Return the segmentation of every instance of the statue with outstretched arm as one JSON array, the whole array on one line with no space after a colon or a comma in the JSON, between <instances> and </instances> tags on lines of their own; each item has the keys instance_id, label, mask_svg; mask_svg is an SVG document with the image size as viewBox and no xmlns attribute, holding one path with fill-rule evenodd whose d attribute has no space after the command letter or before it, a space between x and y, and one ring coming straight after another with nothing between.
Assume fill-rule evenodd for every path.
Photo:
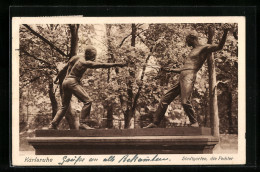
<instances>
[{"instance_id":1,"label":"statue with outstretched arm","mask_svg":"<svg viewBox=\"0 0 260 172\"><path fill-rule=\"evenodd\" d=\"M96 55L97 53L96 49L92 46L87 46L84 56L80 55L75 56L71 58L66 66L61 70L56 79L55 81L56 83L60 75L62 75L62 72L67 72L64 80L62 84L63 93L62 98L62 107L57 113L51 123L49 127L49 129L57 129L57 127L60 122L65 115L69 107L72 95L73 95L79 99L80 101L84 103L83 107L82 107L80 119L80 124L79 128L82 129L93 129L86 124L86 117L90 116L90 113L92 100L89 98L87 93L82 86L81 87L80 81L85 71L89 68L104 68L119 67L123 67L127 65L124 63L103 63L95 62Z\"/></svg>"},{"instance_id":2,"label":"statue with outstretched arm","mask_svg":"<svg viewBox=\"0 0 260 172\"><path fill-rule=\"evenodd\" d=\"M193 48L190 53L184 61L183 68L179 69L169 69L165 68L164 70L170 72L178 73L180 74L179 78L179 82L172 87L162 98L156 111L153 122L144 128L156 128L160 123L164 116L169 104L179 95L181 96L181 102L185 112L189 119L192 127L200 127L196 119L194 110L191 103L191 98L194 86L194 83L196 79L196 75L209 55L213 52L218 51L222 49L225 43L230 26L226 23L223 28L224 29L224 33L218 45L213 45L209 44L203 45L200 44L196 35L190 34L186 37L186 41L187 45Z\"/></svg>"}]
</instances>

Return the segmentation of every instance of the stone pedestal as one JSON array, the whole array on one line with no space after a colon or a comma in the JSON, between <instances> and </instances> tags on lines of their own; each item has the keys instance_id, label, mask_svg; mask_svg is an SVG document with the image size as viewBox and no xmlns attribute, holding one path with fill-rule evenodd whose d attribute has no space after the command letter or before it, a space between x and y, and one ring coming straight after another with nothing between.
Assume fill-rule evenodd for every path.
<instances>
[{"instance_id":1,"label":"stone pedestal","mask_svg":"<svg viewBox=\"0 0 260 172\"><path fill-rule=\"evenodd\" d=\"M28 142L35 148L36 155L53 155L90 154L163 154L210 154L217 143L219 139L215 137L211 136L211 132L210 128L175 127L177 128L162 128L138 129L114 130L116 129L103 130L99 129L95 130L36 130L36 136L32 138L28 138Z\"/></svg>"}]
</instances>

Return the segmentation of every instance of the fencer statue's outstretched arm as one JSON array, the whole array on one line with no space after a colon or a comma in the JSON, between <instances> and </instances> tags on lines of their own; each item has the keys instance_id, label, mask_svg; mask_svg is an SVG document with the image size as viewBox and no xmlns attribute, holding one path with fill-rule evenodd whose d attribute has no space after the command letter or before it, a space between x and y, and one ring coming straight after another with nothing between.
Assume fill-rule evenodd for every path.
<instances>
[{"instance_id":1,"label":"fencer statue's outstretched arm","mask_svg":"<svg viewBox=\"0 0 260 172\"><path fill-rule=\"evenodd\" d=\"M177 68L177 69L166 67L167 68L162 68L163 71L176 73L180 73L185 70L196 70L192 68Z\"/></svg>"},{"instance_id":2,"label":"fencer statue's outstretched arm","mask_svg":"<svg viewBox=\"0 0 260 172\"><path fill-rule=\"evenodd\" d=\"M205 48L202 52L210 53L221 50L221 48L222 50L226 41L228 32L230 28L230 25L229 24L225 24L223 27L224 31L222 38L219 43L218 45L210 45L206 47Z\"/></svg>"},{"instance_id":3,"label":"fencer statue's outstretched arm","mask_svg":"<svg viewBox=\"0 0 260 172\"><path fill-rule=\"evenodd\" d=\"M104 68L119 67L124 67L128 65L125 63L102 63L89 61L85 61L84 64L86 67L91 68Z\"/></svg>"}]
</instances>

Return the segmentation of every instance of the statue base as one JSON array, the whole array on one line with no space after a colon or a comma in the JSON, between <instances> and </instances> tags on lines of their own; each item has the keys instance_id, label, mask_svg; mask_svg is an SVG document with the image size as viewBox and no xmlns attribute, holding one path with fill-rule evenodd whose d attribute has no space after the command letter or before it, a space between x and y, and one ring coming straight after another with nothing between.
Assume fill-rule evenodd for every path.
<instances>
[{"instance_id":1,"label":"statue base","mask_svg":"<svg viewBox=\"0 0 260 172\"><path fill-rule=\"evenodd\" d=\"M177 128L159 128L137 129L126 129L122 130L114 129L105 130L101 129L91 130L36 130L36 135L32 138L28 138L28 142L34 147L36 155L51 155L96 154L169 154L211 154L214 147L220 139L212 136L210 128L175 127Z\"/></svg>"}]
</instances>

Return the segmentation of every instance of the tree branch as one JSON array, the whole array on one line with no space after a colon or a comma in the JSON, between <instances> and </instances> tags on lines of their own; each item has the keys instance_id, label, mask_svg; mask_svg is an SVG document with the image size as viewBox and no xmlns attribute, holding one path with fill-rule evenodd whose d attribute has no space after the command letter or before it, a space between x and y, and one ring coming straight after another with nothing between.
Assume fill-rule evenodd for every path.
<instances>
[{"instance_id":1,"label":"tree branch","mask_svg":"<svg viewBox=\"0 0 260 172\"><path fill-rule=\"evenodd\" d=\"M121 42L119 46L120 48L122 46L124 42L131 34L130 34L126 36Z\"/></svg>"},{"instance_id":2,"label":"tree branch","mask_svg":"<svg viewBox=\"0 0 260 172\"><path fill-rule=\"evenodd\" d=\"M140 34L137 35L143 43L144 44L149 48L146 44L144 40L140 35Z\"/></svg>"},{"instance_id":3,"label":"tree branch","mask_svg":"<svg viewBox=\"0 0 260 172\"><path fill-rule=\"evenodd\" d=\"M144 24L138 24L136 25L137 27L138 28Z\"/></svg>"},{"instance_id":4,"label":"tree branch","mask_svg":"<svg viewBox=\"0 0 260 172\"><path fill-rule=\"evenodd\" d=\"M121 47L126 39L130 36L132 35L130 34L126 36L121 42L119 46L120 47ZM139 37L141 36L139 35L145 31L147 30L143 30L137 34L135 35ZM141 37L141 41L144 43L142 39Z\"/></svg>"},{"instance_id":5,"label":"tree branch","mask_svg":"<svg viewBox=\"0 0 260 172\"><path fill-rule=\"evenodd\" d=\"M26 50L23 49L25 48L20 48L20 51L24 53L24 54L33 58L34 58L34 59L46 64L47 65L51 68L55 68L53 67L52 66L49 62L48 62L42 59L38 58L33 55L29 54Z\"/></svg>"},{"instance_id":6,"label":"tree branch","mask_svg":"<svg viewBox=\"0 0 260 172\"><path fill-rule=\"evenodd\" d=\"M58 23L55 27L55 31L59 25Z\"/></svg>"},{"instance_id":7,"label":"tree branch","mask_svg":"<svg viewBox=\"0 0 260 172\"><path fill-rule=\"evenodd\" d=\"M146 31L147 30L143 30L136 35L138 36L142 33Z\"/></svg>"},{"instance_id":8,"label":"tree branch","mask_svg":"<svg viewBox=\"0 0 260 172\"><path fill-rule=\"evenodd\" d=\"M68 57L68 55L67 55L57 47L48 40L32 29L29 25L25 24L23 24L27 29L31 31L31 33L32 33L46 43L54 49L59 53L64 56Z\"/></svg>"}]
</instances>

